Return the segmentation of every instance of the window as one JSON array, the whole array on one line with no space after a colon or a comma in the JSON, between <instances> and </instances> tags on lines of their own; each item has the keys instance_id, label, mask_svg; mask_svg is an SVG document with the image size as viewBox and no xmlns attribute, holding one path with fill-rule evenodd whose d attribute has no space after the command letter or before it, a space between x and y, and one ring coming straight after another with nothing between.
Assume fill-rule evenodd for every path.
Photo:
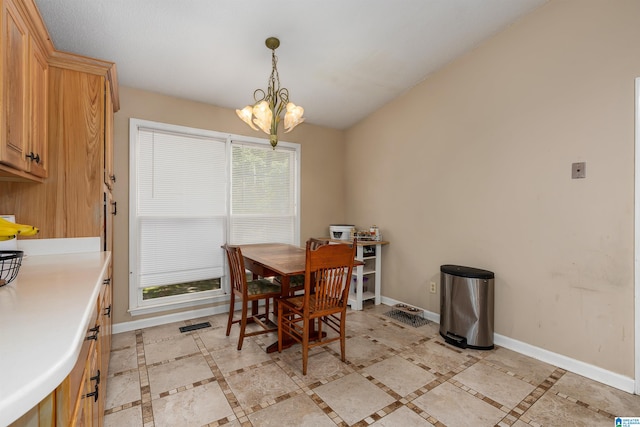
<instances>
[{"instance_id":1,"label":"window","mask_svg":"<svg viewBox=\"0 0 640 427\"><path fill-rule=\"evenodd\" d=\"M231 177L230 244L239 244L276 242L293 244L298 241L299 225L297 210L298 171L296 158L297 152L287 148L275 150L268 144L258 144L233 140L232 147Z\"/></svg>"},{"instance_id":2,"label":"window","mask_svg":"<svg viewBox=\"0 0 640 427\"><path fill-rule=\"evenodd\" d=\"M131 119L130 126L130 227L129 235L130 267L130 313L139 314L208 303L225 296L227 285L224 254L221 247L227 241L233 244L272 242L297 243L299 239L299 144L280 143L274 151L266 140L242 137L204 130Z\"/></svg>"}]
</instances>

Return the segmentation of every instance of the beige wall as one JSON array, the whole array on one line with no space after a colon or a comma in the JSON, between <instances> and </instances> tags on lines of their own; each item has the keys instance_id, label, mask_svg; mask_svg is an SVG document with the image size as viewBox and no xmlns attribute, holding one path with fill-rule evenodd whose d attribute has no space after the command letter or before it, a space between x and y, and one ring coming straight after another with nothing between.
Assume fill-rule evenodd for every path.
<instances>
[{"instance_id":1,"label":"beige wall","mask_svg":"<svg viewBox=\"0 0 640 427\"><path fill-rule=\"evenodd\" d=\"M113 193L118 205L118 214L114 221L114 323L121 323L153 316L130 316L128 312L128 216L129 118L134 118L257 137L266 136L254 132L236 117L235 111L195 102L170 97L126 87L120 87L120 111L115 115L114 132L114 144L115 170L117 179ZM310 237L328 235L328 224L344 222L344 132L303 124L287 135L281 136L281 140L301 144L301 243Z\"/></svg>"},{"instance_id":2,"label":"beige wall","mask_svg":"<svg viewBox=\"0 0 640 427\"><path fill-rule=\"evenodd\" d=\"M345 133L304 124L285 139L302 144L302 239L326 234L327 224L347 221L363 228L376 223L391 244L383 248L383 295L439 313L439 294L428 293L428 282L440 280L439 265L450 263L489 269L496 273L495 326L499 334L633 378L633 343L634 79L640 75L640 24L640 1L554 0L449 65ZM131 117L254 136L229 110L123 87L115 126L117 183L114 192L121 212L115 223L115 323L142 318L129 316L127 283L128 121ZM587 161L587 179L570 180L571 162Z\"/></svg>"},{"instance_id":3,"label":"beige wall","mask_svg":"<svg viewBox=\"0 0 640 427\"><path fill-rule=\"evenodd\" d=\"M439 313L439 294L429 294L427 282L440 279L440 264L459 264L492 270L496 273L495 322L496 333L625 375L633 378L634 336L633 227L634 197L634 78L640 76L640 1L554 0L436 73L347 132L347 220L364 227L376 223L390 245L384 250L382 294ZM571 180L571 163L587 161L587 179Z\"/></svg>"}]
</instances>

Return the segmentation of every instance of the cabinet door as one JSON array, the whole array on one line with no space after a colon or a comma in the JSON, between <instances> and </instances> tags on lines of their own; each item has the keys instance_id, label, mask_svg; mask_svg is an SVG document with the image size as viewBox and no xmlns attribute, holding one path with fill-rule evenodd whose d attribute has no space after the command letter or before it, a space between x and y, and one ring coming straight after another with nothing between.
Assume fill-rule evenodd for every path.
<instances>
[{"instance_id":1,"label":"cabinet door","mask_svg":"<svg viewBox=\"0 0 640 427\"><path fill-rule=\"evenodd\" d=\"M2 2L2 31L1 50L3 58L2 83L4 90L2 101L2 139L0 143L0 162L7 164L20 170L26 170L28 165L26 157L27 137L27 71L28 37L27 28L15 5L10 0Z\"/></svg>"},{"instance_id":2,"label":"cabinet door","mask_svg":"<svg viewBox=\"0 0 640 427\"><path fill-rule=\"evenodd\" d=\"M76 237L99 236L104 225L103 212L103 169L104 107L104 77L67 69L51 66L49 70L49 147L49 177L42 191L50 190L45 195L51 203L46 206L49 212L42 212L43 218L41 232L50 230L54 235L45 237Z\"/></svg>"},{"instance_id":3,"label":"cabinet door","mask_svg":"<svg viewBox=\"0 0 640 427\"><path fill-rule=\"evenodd\" d=\"M99 360L98 347L96 347L94 352L90 355L89 362L89 370L90 374L88 387L89 391L85 396L88 400L87 404L90 409L90 425L93 427L102 427L103 423L103 419L102 415L104 411L105 394L106 374L103 378L99 368Z\"/></svg>"},{"instance_id":4,"label":"cabinet door","mask_svg":"<svg viewBox=\"0 0 640 427\"><path fill-rule=\"evenodd\" d=\"M112 196L111 192L107 190L103 194L104 203L103 206L103 222L104 220L103 228L101 232L101 242L102 250L107 251L113 251L113 221L117 211L117 205Z\"/></svg>"},{"instance_id":5,"label":"cabinet door","mask_svg":"<svg viewBox=\"0 0 640 427\"><path fill-rule=\"evenodd\" d=\"M107 79L105 83L105 103L104 152L104 182L109 190L111 191L116 179L113 164L113 121L114 117L113 104L111 96L111 90L110 83Z\"/></svg>"},{"instance_id":6,"label":"cabinet door","mask_svg":"<svg viewBox=\"0 0 640 427\"><path fill-rule=\"evenodd\" d=\"M33 38L30 38L29 61L30 74L29 79L30 83L29 88L29 110L30 114L29 125L29 153L27 153L30 159L28 169L30 173L42 178L47 178L47 149L48 145L47 140L47 102L48 95L47 91L48 73L48 66L46 58L42 51Z\"/></svg>"},{"instance_id":7,"label":"cabinet door","mask_svg":"<svg viewBox=\"0 0 640 427\"><path fill-rule=\"evenodd\" d=\"M86 396L92 392L91 388L92 386L90 378L91 360L91 356L85 360L85 363L79 391L70 424L71 427L86 427L91 426L92 416L92 397ZM91 345L91 352L95 353L95 345Z\"/></svg>"},{"instance_id":8,"label":"cabinet door","mask_svg":"<svg viewBox=\"0 0 640 427\"><path fill-rule=\"evenodd\" d=\"M101 305L102 321L100 341L101 345L101 366L100 368L103 375L105 375L105 382L108 369L111 347L112 323L112 271L112 264L109 264L107 276L104 280L102 291L102 301Z\"/></svg>"},{"instance_id":9,"label":"cabinet door","mask_svg":"<svg viewBox=\"0 0 640 427\"><path fill-rule=\"evenodd\" d=\"M109 359L111 347L111 341L112 319L111 315L112 301L112 287L111 283L112 271L112 267L110 263L107 272L107 276L104 278L101 290L99 304L98 304L101 316L100 325L100 334L98 344L98 351L96 355L96 365L93 369L94 375L98 375L101 379L99 385L99 397L94 410L94 426L103 426L103 417L105 406L106 391L108 372Z\"/></svg>"}]
</instances>

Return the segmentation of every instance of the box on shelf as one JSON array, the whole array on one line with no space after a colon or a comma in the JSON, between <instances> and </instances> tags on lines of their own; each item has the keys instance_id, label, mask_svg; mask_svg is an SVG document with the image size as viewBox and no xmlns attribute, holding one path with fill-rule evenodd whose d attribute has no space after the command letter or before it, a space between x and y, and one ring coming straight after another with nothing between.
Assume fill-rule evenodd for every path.
<instances>
[{"instance_id":1,"label":"box on shelf","mask_svg":"<svg viewBox=\"0 0 640 427\"><path fill-rule=\"evenodd\" d=\"M372 245L368 246L364 246L363 249L363 257L375 257L376 255L376 246Z\"/></svg>"},{"instance_id":2,"label":"box on shelf","mask_svg":"<svg viewBox=\"0 0 640 427\"><path fill-rule=\"evenodd\" d=\"M339 224L330 225L330 238L334 239L343 240L352 240L354 236L355 229L355 225Z\"/></svg>"}]
</instances>

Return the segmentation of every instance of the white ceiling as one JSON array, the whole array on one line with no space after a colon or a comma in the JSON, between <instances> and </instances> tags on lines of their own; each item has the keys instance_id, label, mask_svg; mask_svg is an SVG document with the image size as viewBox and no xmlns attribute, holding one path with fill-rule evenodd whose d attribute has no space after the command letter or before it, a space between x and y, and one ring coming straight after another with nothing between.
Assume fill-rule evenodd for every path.
<instances>
[{"instance_id":1,"label":"white ceiling","mask_svg":"<svg viewBox=\"0 0 640 427\"><path fill-rule=\"evenodd\" d=\"M282 43L276 51L281 85L289 89L291 100L304 107L306 122L341 129L345 129L423 80L436 70L506 27L548 0L158 0L35 0L57 49L115 62L120 85L142 89L230 108L240 108L252 102L254 89L266 87L271 68L271 52L263 43L268 36L277 36Z\"/></svg>"}]
</instances>

